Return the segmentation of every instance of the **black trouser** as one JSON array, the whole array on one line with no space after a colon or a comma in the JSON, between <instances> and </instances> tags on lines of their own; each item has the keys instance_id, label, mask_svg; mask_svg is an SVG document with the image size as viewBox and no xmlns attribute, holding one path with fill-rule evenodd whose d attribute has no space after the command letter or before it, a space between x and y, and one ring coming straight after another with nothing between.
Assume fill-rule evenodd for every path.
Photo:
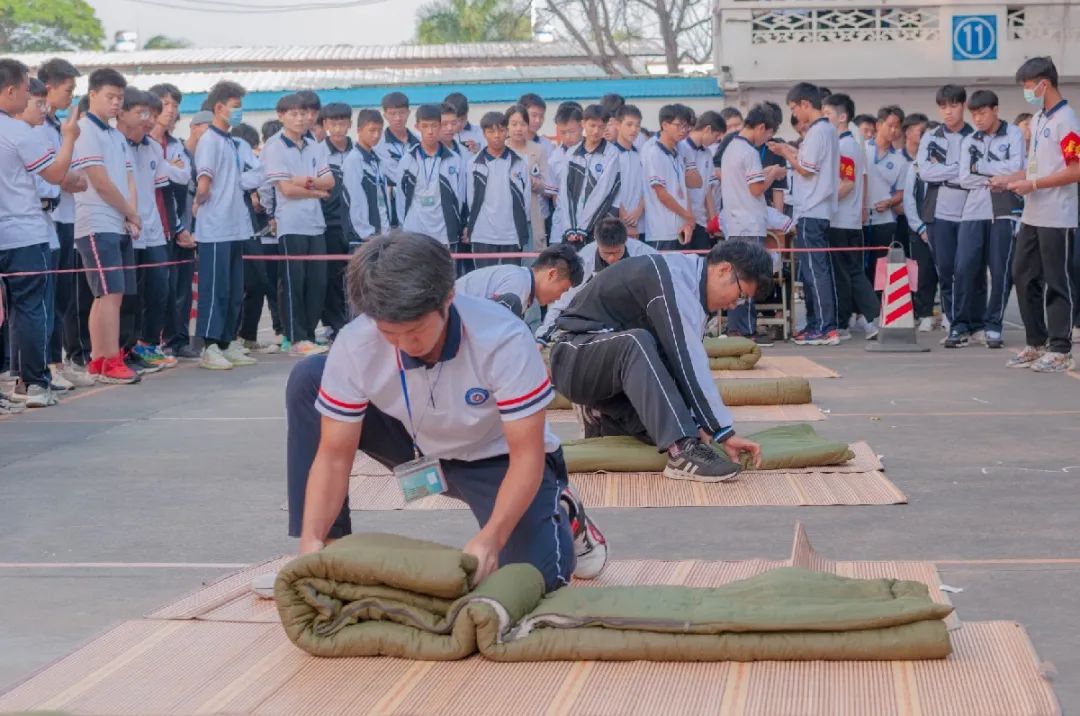
<instances>
[{"instance_id":1,"label":"black trouser","mask_svg":"<svg viewBox=\"0 0 1080 716\"><path fill-rule=\"evenodd\" d=\"M255 342L257 338L258 326L261 316L264 298L268 300L274 292L274 284L270 284L267 272L268 265L275 262L257 260L245 260L243 265L244 287L238 332L239 339ZM262 256L265 248L257 239L244 242L242 252L244 256Z\"/></svg>"},{"instance_id":2,"label":"black trouser","mask_svg":"<svg viewBox=\"0 0 1080 716\"><path fill-rule=\"evenodd\" d=\"M64 345L64 319L74 298L79 275L74 273L61 273L55 275L54 318L49 347L49 363L61 363ZM55 223L60 248L57 254L56 268L60 270L69 270L75 268L74 228L73 224L63 223Z\"/></svg>"},{"instance_id":3,"label":"black trouser","mask_svg":"<svg viewBox=\"0 0 1080 716\"><path fill-rule=\"evenodd\" d=\"M1073 304L1070 270L1072 261L1074 229L1039 227L1021 224L1017 237L1012 271L1028 345L1038 347L1048 344L1051 352L1070 353Z\"/></svg>"},{"instance_id":4,"label":"black trouser","mask_svg":"<svg viewBox=\"0 0 1080 716\"><path fill-rule=\"evenodd\" d=\"M938 283L938 277L930 244L912 231L909 242L911 257L918 264L918 285L913 295L914 315L916 319L932 318Z\"/></svg>"},{"instance_id":5,"label":"black trouser","mask_svg":"<svg viewBox=\"0 0 1080 716\"><path fill-rule=\"evenodd\" d=\"M834 282L837 299L837 312L838 328L847 330L852 312L863 315L869 322L877 318L880 312L880 302L864 269L862 251L837 251L830 254L833 267ZM830 248L861 248L863 240L863 232L858 229L843 229L829 227L828 240Z\"/></svg>"},{"instance_id":6,"label":"black trouser","mask_svg":"<svg viewBox=\"0 0 1080 716\"><path fill-rule=\"evenodd\" d=\"M697 425L659 351L656 339L647 329L633 329L604 334L578 334L556 343L551 350L551 376L555 388L571 402L599 410L602 424L588 436L629 435L665 450L681 438L698 436Z\"/></svg>"},{"instance_id":7,"label":"black trouser","mask_svg":"<svg viewBox=\"0 0 1080 716\"><path fill-rule=\"evenodd\" d=\"M472 253L477 254L500 253L518 253L523 249L518 245L502 245L472 242ZM496 259L492 258L474 258L473 263L477 269L490 266L506 264L521 265L521 258Z\"/></svg>"},{"instance_id":8,"label":"black trouser","mask_svg":"<svg viewBox=\"0 0 1080 716\"><path fill-rule=\"evenodd\" d=\"M170 260L187 262L181 264L170 266L164 334L166 345L175 350L190 343L189 328L192 306L192 281L196 268L196 250L180 247L174 243L170 244Z\"/></svg>"},{"instance_id":9,"label":"black trouser","mask_svg":"<svg viewBox=\"0 0 1080 716\"><path fill-rule=\"evenodd\" d=\"M26 385L50 386L50 376L47 364L48 336L47 332L46 297L48 284L47 273L51 259L51 253L47 241L38 244L11 249L0 249L0 273L26 273L31 275L19 276L10 276L4 279L6 290L5 306L7 317L4 322L10 325L8 339L9 367L12 373Z\"/></svg>"},{"instance_id":10,"label":"black trouser","mask_svg":"<svg viewBox=\"0 0 1080 716\"><path fill-rule=\"evenodd\" d=\"M271 317L273 331L277 335L283 335L283 329L278 300L278 292L280 269L280 261L274 260L261 262L265 268L267 283L267 293L266 298ZM279 256L279 249L277 243L260 245L265 256Z\"/></svg>"},{"instance_id":11,"label":"black trouser","mask_svg":"<svg viewBox=\"0 0 1080 716\"><path fill-rule=\"evenodd\" d=\"M959 229L960 223L936 218L933 223L929 225L927 229L938 277L940 287L942 312L948 319L951 326L955 319L954 294L954 283Z\"/></svg>"},{"instance_id":12,"label":"black trouser","mask_svg":"<svg viewBox=\"0 0 1080 716\"><path fill-rule=\"evenodd\" d=\"M328 260L327 265L327 285L326 296L322 313L322 322L336 334L348 321L348 314L345 290L345 269L348 261L340 260ZM325 233L326 253L332 255L346 255L350 253L349 245L341 228L328 226Z\"/></svg>"},{"instance_id":13,"label":"black trouser","mask_svg":"<svg viewBox=\"0 0 1080 716\"><path fill-rule=\"evenodd\" d=\"M316 328L322 313L327 291L327 262L323 260L285 260L279 270L279 303L285 336L294 344L303 341L314 341ZM325 237L321 234L316 236L302 235L284 235L279 238L279 251L282 256L309 256L324 255L326 251Z\"/></svg>"},{"instance_id":14,"label":"black trouser","mask_svg":"<svg viewBox=\"0 0 1080 716\"><path fill-rule=\"evenodd\" d=\"M165 245L142 248L135 251L137 266L136 281L141 308L138 316L136 338L152 346L158 346L161 342L168 310L169 267L152 265L169 261L169 247Z\"/></svg>"},{"instance_id":15,"label":"black trouser","mask_svg":"<svg viewBox=\"0 0 1080 716\"><path fill-rule=\"evenodd\" d=\"M867 227L865 247L869 249L876 247L887 247L895 240L897 226L895 221L883 224L872 224ZM886 252L873 250L864 251L865 258L863 262L864 272L873 288L877 263L878 259L887 256Z\"/></svg>"},{"instance_id":16,"label":"black trouser","mask_svg":"<svg viewBox=\"0 0 1080 716\"><path fill-rule=\"evenodd\" d=\"M89 314L94 298L85 272L60 275L61 279L70 277L70 282L66 290L69 291L69 300L62 318L62 337L63 349L69 362L84 366L91 360L91 347L89 331ZM72 247L72 267L76 269L84 268L81 256L74 248L73 224L56 224L62 254L65 241L65 234L70 238Z\"/></svg>"},{"instance_id":17,"label":"black trouser","mask_svg":"<svg viewBox=\"0 0 1080 716\"><path fill-rule=\"evenodd\" d=\"M695 224L689 245L683 247L692 250L708 250L712 248L713 242L711 237L704 226L699 224Z\"/></svg>"}]
</instances>

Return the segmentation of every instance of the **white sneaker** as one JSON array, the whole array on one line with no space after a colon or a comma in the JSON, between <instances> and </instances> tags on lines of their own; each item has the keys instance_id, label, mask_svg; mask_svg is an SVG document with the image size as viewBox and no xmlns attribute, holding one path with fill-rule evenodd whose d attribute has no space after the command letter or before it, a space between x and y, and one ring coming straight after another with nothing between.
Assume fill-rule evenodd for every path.
<instances>
[{"instance_id":1,"label":"white sneaker","mask_svg":"<svg viewBox=\"0 0 1080 716\"><path fill-rule=\"evenodd\" d=\"M588 516L582 503L573 488L568 485L560 495L560 499L568 514L575 547L576 565L573 576L578 579L593 579L599 576L607 564L609 552L605 537L592 520Z\"/></svg>"},{"instance_id":2,"label":"white sneaker","mask_svg":"<svg viewBox=\"0 0 1080 716\"><path fill-rule=\"evenodd\" d=\"M846 329L838 329L838 335L840 341L846 341L851 340L852 336L850 330Z\"/></svg>"},{"instance_id":3,"label":"white sneaker","mask_svg":"<svg viewBox=\"0 0 1080 716\"><path fill-rule=\"evenodd\" d=\"M253 593L260 598L269 599L274 599L274 586L277 576L277 572L271 572L257 576L253 579L250 586Z\"/></svg>"},{"instance_id":4,"label":"white sneaker","mask_svg":"<svg viewBox=\"0 0 1080 716\"><path fill-rule=\"evenodd\" d=\"M986 345L987 339L986 334L984 330L979 330L972 333L969 338L969 343L973 344Z\"/></svg>"},{"instance_id":5,"label":"white sneaker","mask_svg":"<svg viewBox=\"0 0 1080 716\"><path fill-rule=\"evenodd\" d=\"M60 375L66 380L76 387L91 387L96 384L95 380L89 374L85 368L73 363L64 363L60 371Z\"/></svg>"},{"instance_id":6,"label":"white sneaker","mask_svg":"<svg viewBox=\"0 0 1080 716\"><path fill-rule=\"evenodd\" d=\"M21 402L28 408L40 408L49 407L57 404L57 400L50 389L36 384L28 386L21 383L16 386L11 399Z\"/></svg>"},{"instance_id":7,"label":"white sneaker","mask_svg":"<svg viewBox=\"0 0 1080 716\"><path fill-rule=\"evenodd\" d=\"M860 314L851 328L853 331L867 333L871 331L871 324L864 316Z\"/></svg>"},{"instance_id":8,"label":"white sneaker","mask_svg":"<svg viewBox=\"0 0 1080 716\"><path fill-rule=\"evenodd\" d=\"M258 341L243 340L243 345L246 353L276 354L280 352L280 345L277 343L262 343Z\"/></svg>"},{"instance_id":9,"label":"white sneaker","mask_svg":"<svg viewBox=\"0 0 1080 716\"><path fill-rule=\"evenodd\" d=\"M867 328L865 338L866 341L876 340L880 332L879 323L879 319L876 319L872 322L867 322Z\"/></svg>"},{"instance_id":10,"label":"white sneaker","mask_svg":"<svg viewBox=\"0 0 1080 716\"><path fill-rule=\"evenodd\" d=\"M216 343L208 346L203 349L199 366L201 368L213 370L228 370L233 368L233 364L225 356L218 345Z\"/></svg>"},{"instance_id":11,"label":"white sneaker","mask_svg":"<svg viewBox=\"0 0 1080 716\"><path fill-rule=\"evenodd\" d=\"M24 412L25 408L24 404L13 400L9 400L6 396L0 395L0 415L18 414Z\"/></svg>"},{"instance_id":12,"label":"white sneaker","mask_svg":"<svg viewBox=\"0 0 1080 716\"><path fill-rule=\"evenodd\" d=\"M250 352L244 344L244 342L238 339L231 341L227 349L225 350L237 350L247 355Z\"/></svg>"},{"instance_id":13,"label":"white sneaker","mask_svg":"<svg viewBox=\"0 0 1080 716\"><path fill-rule=\"evenodd\" d=\"M53 365L49 367L50 369L50 387L55 391L67 391L74 390L76 386L70 381L63 376L62 371L58 365Z\"/></svg>"},{"instance_id":14,"label":"white sneaker","mask_svg":"<svg viewBox=\"0 0 1080 716\"><path fill-rule=\"evenodd\" d=\"M242 347L238 343L234 342L226 349L222 353L225 359L234 366L247 366L256 364L258 362L246 353Z\"/></svg>"},{"instance_id":15,"label":"white sneaker","mask_svg":"<svg viewBox=\"0 0 1080 716\"><path fill-rule=\"evenodd\" d=\"M289 356L300 357L305 357L311 355L315 355L327 352L330 347L309 341L301 341L291 345L289 352Z\"/></svg>"},{"instance_id":16,"label":"white sneaker","mask_svg":"<svg viewBox=\"0 0 1080 716\"><path fill-rule=\"evenodd\" d=\"M929 317L925 317L920 320L918 327L918 332L932 332L933 328L933 319Z\"/></svg>"},{"instance_id":17,"label":"white sneaker","mask_svg":"<svg viewBox=\"0 0 1080 716\"><path fill-rule=\"evenodd\" d=\"M947 333L949 332L951 325L949 319L943 315L940 322L941 328Z\"/></svg>"}]
</instances>

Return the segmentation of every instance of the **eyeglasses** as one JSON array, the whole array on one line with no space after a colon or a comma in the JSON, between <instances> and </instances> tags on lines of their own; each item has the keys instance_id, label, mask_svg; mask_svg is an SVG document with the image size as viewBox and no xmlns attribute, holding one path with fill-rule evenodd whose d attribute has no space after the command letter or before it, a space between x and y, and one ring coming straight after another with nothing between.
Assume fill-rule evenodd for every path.
<instances>
[{"instance_id":1,"label":"eyeglasses","mask_svg":"<svg viewBox=\"0 0 1080 716\"><path fill-rule=\"evenodd\" d=\"M745 292L742 287L737 274L733 271L732 275L733 275L739 294L736 300L736 306L741 306L746 304L750 297Z\"/></svg>"}]
</instances>

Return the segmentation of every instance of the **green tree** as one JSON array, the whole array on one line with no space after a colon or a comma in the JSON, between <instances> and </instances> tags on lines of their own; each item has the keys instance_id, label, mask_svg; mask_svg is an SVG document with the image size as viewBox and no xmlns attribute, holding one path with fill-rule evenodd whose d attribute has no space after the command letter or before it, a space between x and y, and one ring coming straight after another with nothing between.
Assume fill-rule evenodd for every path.
<instances>
[{"instance_id":1,"label":"green tree","mask_svg":"<svg viewBox=\"0 0 1080 716\"><path fill-rule=\"evenodd\" d=\"M0 52L42 52L84 49L96 50L102 48L105 35L104 30L92 7L84 0L0 0Z\"/></svg>"},{"instance_id":2,"label":"green tree","mask_svg":"<svg viewBox=\"0 0 1080 716\"><path fill-rule=\"evenodd\" d=\"M182 49L191 47L192 43L189 40L182 38L171 37L163 35L156 35L147 40L144 45L144 49L152 50L169 49Z\"/></svg>"},{"instance_id":3,"label":"green tree","mask_svg":"<svg viewBox=\"0 0 1080 716\"><path fill-rule=\"evenodd\" d=\"M507 41L524 41L532 38L529 0L434 0L417 11L417 42L421 44L438 44Z\"/></svg>"}]
</instances>

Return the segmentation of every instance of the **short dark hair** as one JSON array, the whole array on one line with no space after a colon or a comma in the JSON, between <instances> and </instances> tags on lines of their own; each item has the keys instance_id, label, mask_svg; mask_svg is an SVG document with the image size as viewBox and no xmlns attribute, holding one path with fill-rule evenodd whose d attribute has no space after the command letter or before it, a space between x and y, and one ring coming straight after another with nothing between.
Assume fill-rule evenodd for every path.
<instances>
[{"instance_id":1,"label":"short dark hair","mask_svg":"<svg viewBox=\"0 0 1080 716\"><path fill-rule=\"evenodd\" d=\"M506 114L493 111L484 114L480 121L480 126L482 130L486 130L490 128L497 127L506 128L508 123Z\"/></svg>"},{"instance_id":2,"label":"short dark hair","mask_svg":"<svg viewBox=\"0 0 1080 716\"><path fill-rule=\"evenodd\" d=\"M444 104L449 104L454 107L455 112L459 118L465 118L469 111L469 105L467 97L462 92L453 92L444 97Z\"/></svg>"},{"instance_id":3,"label":"short dark hair","mask_svg":"<svg viewBox=\"0 0 1080 716\"><path fill-rule=\"evenodd\" d=\"M599 104L608 110L609 114L613 116L617 116L618 111L626 104L625 97L616 93L608 93L600 97Z\"/></svg>"},{"instance_id":4,"label":"short dark hair","mask_svg":"<svg viewBox=\"0 0 1080 716\"><path fill-rule=\"evenodd\" d=\"M555 124L559 125L574 121L581 122L583 119L583 111L580 106L563 103L557 110L554 119Z\"/></svg>"},{"instance_id":5,"label":"short dark hair","mask_svg":"<svg viewBox=\"0 0 1080 716\"><path fill-rule=\"evenodd\" d=\"M906 131L912 127L922 124L926 124L929 122L929 118L925 114L919 113L911 113L906 116L903 121L901 127L902 131Z\"/></svg>"},{"instance_id":6,"label":"short dark hair","mask_svg":"<svg viewBox=\"0 0 1080 716\"><path fill-rule=\"evenodd\" d=\"M625 223L619 218L615 216L606 216L598 222L593 232L596 243L600 246L612 248L625 245L628 237Z\"/></svg>"},{"instance_id":7,"label":"short dark hair","mask_svg":"<svg viewBox=\"0 0 1080 716\"><path fill-rule=\"evenodd\" d=\"M47 88L45 83L38 79L30 76L28 84L29 84L29 92L30 96L41 98L47 96Z\"/></svg>"},{"instance_id":8,"label":"short dark hair","mask_svg":"<svg viewBox=\"0 0 1080 716\"><path fill-rule=\"evenodd\" d=\"M423 121L432 121L441 122L441 118L442 114L440 105L432 104L423 104L418 107L415 114L416 123Z\"/></svg>"},{"instance_id":9,"label":"short dark hair","mask_svg":"<svg viewBox=\"0 0 1080 716\"><path fill-rule=\"evenodd\" d=\"M991 90L980 89L973 92L967 103L967 110L972 111L988 108L995 108L999 106L999 97Z\"/></svg>"},{"instance_id":10,"label":"short dark hair","mask_svg":"<svg viewBox=\"0 0 1080 716\"><path fill-rule=\"evenodd\" d=\"M534 261L532 267L533 271L556 268L560 278L568 278L572 286L577 286L581 284L584 278L584 269L580 257L574 247L566 243L558 243L545 248Z\"/></svg>"},{"instance_id":11,"label":"short dark hair","mask_svg":"<svg viewBox=\"0 0 1080 716\"><path fill-rule=\"evenodd\" d=\"M152 115L156 115L160 114L163 108L162 100L156 95L148 91L144 92L147 102L147 106Z\"/></svg>"},{"instance_id":12,"label":"short dark hair","mask_svg":"<svg viewBox=\"0 0 1080 716\"><path fill-rule=\"evenodd\" d=\"M230 132L231 136L241 139L249 144L253 150L259 147L260 141L260 136L258 131L250 125L245 123L242 123L231 128Z\"/></svg>"},{"instance_id":13,"label":"short dark hair","mask_svg":"<svg viewBox=\"0 0 1080 716\"><path fill-rule=\"evenodd\" d=\"M275 110L278 114L288 112L292 110L303 110L303 104L300 98L296 93L283 95L276 101Z\"/></svg>"},{"instance_id":14,"label":"short dark hair","mask_svg":"<svg viewBox=\"0 0 1080 716\"><path fill-rule=\"evenodd\" d=\"M592 104L587 106L582 114L582 121L592 120L601 122L606 124L611 118L611 113L603 106L599 104Z\"/></svg>"},{"instance_id":15,"label":"short dark hair","mask_svg":"<svg viewBox=\"0 0 1080 716\"><path fill-rule=\"evenodd\" d=\"M28 67L22 63L16 60L8 58L0 59L0 90L16 85L20 85L27 79L29 72Z\"/></svg>"},{"instance_id":16,"label":"short dark hair","mask_svg":"<svg viewBox=\"0 0 1080 716\"><path fill-rule=\"evenodd\" d=\"M682 121L689 125L693 123L693 113L689 108L681 104L669 104L661 107L658 114L658 120L660 124L678 121Z\"/></svg>"},{"instance_id":17,"label":"short dark hair","mask_svg":"<svg viewBox=\"0 0 1080 716\"><path fill-rule=\"evenodd\" d=\"M1028 112L1022 112L1015 117L1014 122L1015 125L1018 125L1025 121L1029 121L1033 118L1033 114Z\"/></svg>"},{"instance_id":18,"label":"short dark hair","mask_svg":"<svg viewBox=\"0 0 1080 716\"><path fill-rule=\"evenodd\" d=\"M518 104L513 104L504 113L508 124L511 118L516 114L520 114L523 119L527 124L528 120L528 114L527 109L524 105Z\"/></svg>"},{"instance_id":19,"label":"short dark hair","mask_svg":"<svg viewBox=\"0 0 1080 716\"><path fill-rule=\"evenodd\" d=\"M726 130L726 122L722 118L719 113L710 110L702 113L697 119L695 126L695 130L711 129L715 132L722 133Z\"/></svg>"},{"instance_id":20,"label":"short dark hair","mask_svg":"<svg viewBox=\"0 0 1080 716\"><path fill-rule=\"evenodd\" d=\"M855 125L860 127L864 124L876 124L877 120L873 115L863 113L856 115L852 121Z\"/></svg>"},{"instance_id":21,"label":"short dark hair","mask_svg":"<svg viewBox=\"0 0 1080 716\"><path fill-rule=\"evenodd\" d=\"M434 311L441 311L454 289L455 266L447 247L435 239L419 233L396 230L388 234L372 238L364 242L349 261L346 270L347 294L354 310L374 320L400 323L416 320Z\"/></svg>"},{"instance_id":22,"label":"short dark hair","mask_svg":"<svg viewBox=\"0 0 1080 716\"><path fill-rule=\"evenodd\" d=\"M448 114L453 115L456 117L458 116L457 108L453 103L449 103L444 101L440 105L440 112L442 117Z\"/></svg>"},{"instance_id":23,"label":"short dark hair","mask_svg":"<svg viewBox=\"0 0 1080 716\"><path fill-rule=\"evenodd\" d=\"M370 109L363 109L358 111L357 116L356 127L361 128L369 124L377 124L381 127L384 123L384 121L381 114L376 110Z\"/></svg>"},{"instance_id":24,"label":"short dark hair","mask_svg":"<svg viewBox=\"0 0 1080 716\"><path fill-rule=\"evenodd\" d=\"M832 94L832 90L825 86L818 86L819 93L822 100L823 101Z\"/></svg>"},{"instance_id":25,"label":"short dark hair","mask_svg":"<svg viewBox=\"0 0 1080 716\"><path fill-rule=\"evenodd\" d=\"M563 110L565 108L575 108L580 111L583 111L583 105L576 101L572 100L568 100L560 103L557 108L556 113Z\"/></svg>"},{"instance_id":26,"label":"short dark hair","mask_svg":"<svg viewBox=\"0 0 1080 716\"><path fill-rule=\"evenodd\" d=\"M636 118L640 121L642 118L642 114L640 110L636 105L630 104L625 104L615 113L615 118L621 121L628 117Z\"/></svg>"},{"instance_id":27,"label":"short dark hair","mask_svg":"<svg viewBox=\"0 0 1080 716\"><path fill-rule=\"evenodd\" d=\"M811 83L801 82L795 85L788 91L785 101L788 103L793 103L798 104L804 101L808 102L816 109L821 109L822 105L822 99L820 89Z\"/></svg>"},{"instance_id":28,"label":"short dark hair","mask_svg":"<svg viewBox=\"0 0 1080 716\"><path fill-rule=\"evenodd\" d=\"M738 118L739 120L743 120L743 115L737 107L725 107L720 112L720 117L724 120L725 126L728 121L733 118Z\"/></svg>"},{"instance_id":29,"label":"short dark hair","mask_svg":"<svg viewBox=\"0 0 1080 716\"><path fill-rule=\"evenodd\" d=\"M784 114L782 109L778 103L771 101L765 101L761 104L775 115L776 126L777 130L783 122Z\"/></svg>"},{"instance_id":30,"label":"short dark hair","mask_svg":"<svg viewBox=\"0 0 1080 716\"><path fill-rule=\"evenodd\" d=\"M352 117L352 111L350 106L344 103L338 102L326 104L319 112L318 119L319 123L329 120L344 120L351 121Z\"/></svg>"},{"instance_id":31,"label":"short dark hair","mask_svg":"<svg viewBox=\"0 0 1080 716\"><path fill-rule=\"evenodd\" d=\"M402 92L395 91L385 94L381 101L381 106L383 110L396 109L409 109L410 106L408 97Z\"/></svg>"},{"instance_id":32,"label":"short dark hair","mask_svg":"<svg viewBox=\"0 0 1080 716\"><path fill-rule=\"evenodd\" d=\"M525 93L518 99L518 104L523 106L527 109L531 107L537 107L546 111L546 103L537 93Z\"/></svg>"},{"instance_id":33,"label":"short dark hair","mask_svg":"<svg viewBox=\"0 0 1080 716\"><path fill-rule=\"evenodd\" d=\"M45 62L38 68L37 75L38 79L47 85L56 85L69 79L74 79L82 75L70 62L61 58L54 58Z\"/></svg>"},{"instance_id":34,"label":"short dark hair","mask_svg":"<svg viewBox=\"0 0 1080 716\"><path fill-rule=\"evenodd\" d=\"M129 111L139 106L148 107L149 105L146 93L132 86L124 88L122 110Z\"/></svg>"},{"instance_id":35,"label":"short dark hair","mask_svg":"<svg viewBox=\"0 0 1080 716\"><path fill-rule=\"evenodd\" d=\"M321 101L317 93L310 90L298 90L295 95L300 99L302 105L302 109L309 110L320 110L322 106Z\"/></svg>"},{"instance_id":36,"label":"short dark hair","mask_svg":"<svg viewBox=\"0 0 1080 716\"><path fill-rule=\"evenodd\" d=\"M218 104L224 104L233 99L241 99L246 95L246 91L239 83L223 80L214 84L210 89L207 96L207 102L212 113Z\"/></svg>"},{"instance_id":37,"label":"short dark hair","mask_svg":"<svg viewBox=\"0 0 1080 716\"><path fill-rule=\"evenodd\" d=\"M149 92L159 98L163 98L168 97L178 104L182 101L183 96L180 90L174 85L170 83L160 83L150 87Z\"/></svg>"},{"instance_id":38,"label":"short dark hair","mask_svg":"<svg viewBox=\"0 0 1080 716\"><path fill-rule=\"evenodd\" d=\"M833 108L839 113L846 115L849 121L855 116L855 103L849 95L840 93L831 94L823 101L823 105L829 106Z\"/></svg>"},{"instance_id":39,"label":"short dark hair","mask_svg":"<svg viewBox=\"0 0 1080 716\"><path fill-rule=\"evenodd\" d=\"M741 280L755 283L757 287L755 299L764 301L773 291L773 263L771 257L764 247L755 242L735 240L725 240L719 242L712 248L707 256L707 264L712 265L725 261L732 265L736 275Z\"/></svg>"},{"instance_id":40,"label":"short dark hair","mask_svg":"<svg viewBox=\"0 0 1080 716\"><path fill-rule=\"evenodd\" d=\"M877 113L877 122L884 122L891 116L896 116L902 125L905 116L904 112L898 105L887 105L880 108Z\"/></svg>"},{"instance_id":41,"label":"short dark hair","mask_svg":"<svg viewBox=\"0 0 1080 716\"><path fill-rule=\"evenodd\" d=\"M938 89L935 99L936 103L939 107L951 104L965 104L967 97L966 89L961 86L953 84L947 84Z\"/></svg>"},{"instance_id":42,"label":"short dark hair","mask_svg":"<svg viewBox=\"0 0 1080 716\"><path fill-rule=\"evenodd\" d=\"M1026 81L1047 80L1055 89L1058 85L1058 72L1055 65L1050 57L1034 57L1024 62L1017 71L1015 77L1017 83L1021 84Z\"/></svg>"},{"instance_id":43,"label":"short dark hair","mask_svg":"<svg viewBox=\"0 0 1080 716\"><path fill-rule=\"evenodd\" d=\"M752 128L764 125L767 129L775 131L779 128L781 118L776 115L770 108L763 104L757 104L749 110L744 120L744 126Z\"/></svg>"},{"instance_id":44,"label":"short dark hair","mask_svg":"<svg viewBox=\"0 0 1080 716\"><path fill-rule=\"evenodd\" d=\"M121 73L112 68L105 67L99 68L90 73L88 80L88 91L96 91L106 86L115 87L119 89L123 89L127 87L127 82Z\"/></svg>"},{"instance_id":45,"label":"short dark hair","mask_svg":"<svg viewBox=\"0 0 1080 716\"><path fill-rule=\"evenodd\" d=\"M261 127L260 131L263 143L283 129L283 126L280 120L272 119L264 122Z\"/></svg>"}]
</instances>

